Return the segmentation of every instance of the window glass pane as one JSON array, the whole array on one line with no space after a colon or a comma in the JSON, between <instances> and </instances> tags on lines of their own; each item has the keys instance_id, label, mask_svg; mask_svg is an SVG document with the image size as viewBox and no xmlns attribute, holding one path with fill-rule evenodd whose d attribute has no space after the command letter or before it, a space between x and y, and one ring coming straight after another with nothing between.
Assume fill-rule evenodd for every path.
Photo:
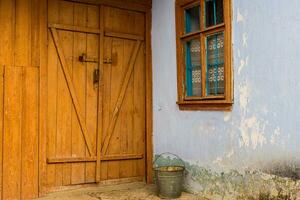
<instances>
[{"instance_id":1,"label":"window glass pane","mask_svg":"<svg viewBox=\"0 0 300 200\"><path fill-rule=\"evenodd\" d=\"M195 32L196 31L200 30L200 6L196 6L185 10L185 33Z\"/></svg>"},{"instance_id":2,"label":"window glass pane","mask_svg":"<svg viewBox=\"0 0 300 200\"><path fill-rule=\"evenodd\" d=\"M208 27L223 23L224 22L223 17L223 0L206 0L205 7L206 28L207 27Z\"/></svg>"},{"instance_id":3,"label":"window glass pane","mask_svg":"<svg viewBox=\"0 0 300 200\"><path fill-rule=\"evenodd\" d=\"M201 96L201 64L200 53L201 49L200 45L200 41L199 39L195 39L186 43L186 95L189 96Z\"/></svg>"},{"instance_id":4,"label":"window glass pane","mask_svg":"<svg viewBox=\"0 0 300 200\"><path fill-rule=\"evenodd\" d=\"M224 66L224 33L222 32L223 33L218 33L207 37L206 41L207 43L207 59L206 86L206 90L207 96L214 95L224 95L224 71L225 73Z\"/></svg>"}]
</instances>

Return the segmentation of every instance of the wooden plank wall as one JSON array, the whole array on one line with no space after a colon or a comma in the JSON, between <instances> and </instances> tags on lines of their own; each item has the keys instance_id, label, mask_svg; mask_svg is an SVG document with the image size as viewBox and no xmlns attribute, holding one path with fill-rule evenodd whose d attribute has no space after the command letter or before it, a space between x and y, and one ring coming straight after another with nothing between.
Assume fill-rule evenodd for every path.
<instances>
[{"instance_id":1,"label":"wooden plank wall","mask_svg":"<svg viewBox=\"0 0 300 200\"><path fill-rule=\"evenodd\" d=\"M1 30L0 41L0 146L0 200L11 199L28 199L35 198L46 191L47 182L46 147L46 135L47 107L47 92L47 71L48 58L47 45L47 0L0 0L0 26ZM124 2L140 2L140 0L124 0ZM94 181L94 173L91 177L87 175L87 179ZM94 168L93 164L87 164L87 169ZM146 5L151 4L151 0L144 0ZM91 127L95 124L87 124Z\"/></svg>"},{"instance_id":2,"label":"wooden plank wall","mask_svg":"<svg viewBox=\"0 0 300 200\"><path fill-rule=\"evenodd\" d=\"M1 33L0 42L1 46L0 51L0 125L1 132L0 137L0 154L2 158L0 162L0 199L28 199L37 197L39 192L39 91L39 77L41 62L40 64L41 41L40 12L44 7L46 0L0 0L0 21Z\"/></svg>"}]
</instances>

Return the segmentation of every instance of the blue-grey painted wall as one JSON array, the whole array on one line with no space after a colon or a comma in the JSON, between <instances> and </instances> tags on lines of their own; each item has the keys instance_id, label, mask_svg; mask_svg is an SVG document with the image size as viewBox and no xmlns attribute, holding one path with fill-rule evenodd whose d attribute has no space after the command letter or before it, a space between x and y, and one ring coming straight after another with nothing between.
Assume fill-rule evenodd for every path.
<instances>
[{"instance_id":1,"label":"blue-grey painted wall","mask_svg":"<svg viewBox=\"0 0 300 200\"><path fill-rule=\"evenodd\" d=\"M234 103L232 111L228 112L208 111L180 111L176 103L177 97L175 23L175 0L153 0L152 43L153 54L154 142L155 155L168 151L179 154L185 161L217 172L229 170L237 170L242 172L246 170L258 170L284 163L297 163L300 159L300 110L298 106L300 99L300 16L299 12L300 4L299 0L284 1L280 0L232 0L232 40L234 80Z\"/></svg>"}]
</instances>

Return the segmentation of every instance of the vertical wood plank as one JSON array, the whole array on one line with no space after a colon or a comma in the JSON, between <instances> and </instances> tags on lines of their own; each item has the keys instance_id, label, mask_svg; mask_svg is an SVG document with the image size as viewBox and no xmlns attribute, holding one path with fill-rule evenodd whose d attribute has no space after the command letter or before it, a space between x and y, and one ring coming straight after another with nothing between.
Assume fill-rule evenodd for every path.
<instances>
[{"instance_id":1,"label":"vertical wood plank","mask_svg":"<svg viewBox=\"0 0 300 200\"><path fill-rule=\"evenodd\" d=\"M6 78L5 79L4 118L3 153L3 199L20 199L21 187L21 159L22 155L21 148L21 130L22 108L22 88L23 84L22 77L22 67L7 67L5 71Z\"/></svg>"},{"instance_id":2,"label":"vertical wood plank","mask_svg":"<svg viewBox=\"0 0 300 200\"><path fill-rule=\"evenodd\" d=\"M47 133L47 91L47 51L47 0L40 0L39 3L39 24L40 22L39 31L40 55L39 86L39 142L39 196L43 195L46 191L47 177L46 171L47 172L46 156L47 140L46 141Z\"/></svg>"},{"instance_id":3,"label":"vertical wood plank","mask_svg":"<svg viewBox=\"0 0 300 200\"><path fill-rule=\"evenodd\" d=\"M100 59L99 66L99 74L100 76L98 94L98 106L97 115L98 113L97 120L97 141L96 146L97 144L97 149L96 156L97 154L96 169L96 181L97 183L101 181L101 175L102 171L101 158L102 140L103 128L103 104L104 88L104 82L103 78L104 72L104 65L102 61L103 61L105 45L104 47L104 5L100 6L100 13L99 17L100 17L99 25L101 33L100 32L99 41L99 61Z\"/></svg>"},{"instance_id":4,"label":"vertical wood plank","mask_svg":"<svg viewBox=\"0 0 300 200\"><path fill-rule=\"evenodd\" d=\"M124 52L123 47L124 49L124 43L122 39L115 39L114 37L112 44L112 60L114 61L111 66L111 72L110 93L111 93L110 98L110 114L109 121L113 120L112 119L112 113L114 113L116 103L117 103L119 92L121 89L123 83L122 82L123 78L125 74L122 74L125 72L123 64L124 56ZM121 144L120 137L120 131L122 131L120 125L120 123L116 123L115 127L108 146L107 155L121 154L120 153ZM119 175L120 167L120 161L112 161L108 163L108 179L118 179L120 174Z\"/></svg>"},{"instance_id":5,"label":"vertical wood plank","mask_svg":"<svg viewBox=\"0 0 300 200\"><path fill-rule=\"evenodd\" d=\"M3 123L4 110L3 110L4 90L3 92L4 86L4 66L0 65L0 158L3 158ZM2 159L0 159L0 200L2 200L2 190L3 192L2 181L3 172L2 165L3 167Z\"/></svg>"},{"instance_id":6,"label":"vertical wood plank","mask_svg":"<svg viewBox=\"0 0 300 200\"><path fill-rule=\"evenodd\" d=\"M72 153L72 141L69 139L72 138L72 102L68 87L62 68L61 63L59 63L58 74L58 92L59 98L57 98L57 146L56 150L57 152L56 157L71 157ZM70 72L72 72L73 59L74 33L67 31L58 31L58 33L66 60L68 64L69 69L66 69ZM74 15L74 6L72 2L59 1L59 23L73 25ZM57 164L57 177L61 178L63 182L57 182L57 186L66 185L71 184L71 164L68 163L64 164Z\"/></svg>"},{"instance_id":7,"label":"vertical wood plank","mask_svg":"<svg viewBox=\"0 0 300 200\"><path fill-rule=\"evenodd\" d=\"M37 67L23 67L23 76L22 105L23 109L22 112L22 140L21 148L22 146L21 159L22 160L21 167L21 185L22 186L21 197L23 199L29 199L38 197L38 134L38 77L39 71Z\"/></svg>"},{"instance_id":8,"label":"vertical wood plank","mask_svg":"<svg viewBox=\"0 0 300 200\"><path fill-rule=\"evenodd\" d=\"M15 45L15 62L16 66L29 66L31 63L31 28L31 0L16 0L16 24Z\"/></svg>"},{"instance_id":9,"label":"vertical wood plank","mask_svg":"<svg viewBox=\"0 0 300 200\"><path fill-rule=\"evenodd\" d=\"M31 44L31 51L29 55L30 56L29 60L31 60L31 66L34 67L40 66L40 50L41 52L40 45L40 20L42 20L42 18L40 18L40 12L41 8L45 13L45 10L39 5L43 5L43 0L31 0L31 16L30 14L31 20L31 40L30 38ZM42 26L45 27L46 27L47 24L44 20Z\"/></svg>"},{"instance_id":10,"label":"vertical wood plank","mask_svg":"<svg viewBox=\"0 0 300 200\"><path fill-rule=\"evenodd\" d=\"M146 128L146 122L145 118L146 114L146 87L145 83L146 79L145 58L145 45L142 46L136 60L134 75L134 115L133 113L134 119L134 148L135 154L145 154L145 148ZM134 161L135 168L134 172L135 176L145 176L145 157L142 159Z\"/></svg>"},{"instance_id":11,"label":"vertical wood plank","mask_svg":"<svg viewBox=\"0 0 300 200\"><path fill-rule=\"evenodd\" d=\"M112 78L111 71L112 67L111 64L103 64L103 74L102 78L103 90L103 117L102 121L103 125L102 140L102 145L106 137L111 117L111 107L112 105L110 100L111 98L111 91L110 93L111 87L111 76ZM112 38L106 37L104 40L103 57L106 58L111 58L112 54ZM102 162L101 165L101 180L107 180L108 178L108 162Z\"/></svg>"},{"instance_id":12,"label":"vertical wood plank","mask_svg":"<svg viewBox=\"0 0 300 200\"><path fill-rule=\"evenodd\" d=\"M47 98L48 96L47 103L47 139L46 137L47 145L46 151L47 156L52 157L56 157L56 143L57 121L57 84L58 58L56 50L50 31L48 31L48 43L47 78ZM48 19L50 22L54 22L58 23L59 13L59 8L57 0L48 1ZM48 163L46 172L47 174L47 185L46 183L47 188L54 187L56 182L56 175L55 177L56 169L56 165L49 165Z\"/></svg>"},{"instance_id":13,"label":"vertical wood plank","mask_svg":"<svg viewBox=\"0 0 300 200\"><path fill-rule=\"evenodd\" d=\"M99 63L86 63L86 96L85 94L86 101L86 124L93 149L93 152L96 152L97 138L97 106L99 83L94 85L93 78L94 70L99 69ZM99 35L91 34L87 34L87 57L99 58ZM87 27L98 28L99 26L99 7L97 6L87 5ZM96 163L91 163L86 163L86 170L85 175L86 179L85 182L88 183L92 182L96 182ZM86 157L88 157L88 151L86 148Z\"/></svg>"},{"instance_id":14,"label":"vertical wood plank","mask_svg":"<svg viewBox=\"0 0 300 200\"><path fill-rule=\"evenodd\" d=\"M134 133L135 135L133 128L133 112L134 114L133 107L133 88L134 74L133 72L130 78L129 83L127 87L126 94L124 98L121 110L119 116L118 123L120 127L121 141L121 145L120 154L132 154L133 152L133 143ZM130 61L134 47L135 41L125 40L123 40L124 44L123 51L124 58L123 56L123 73L121 74L126 74L127 66ZM124 161L120 161L120 178L123 178L132 177L133 173L132 169L132 163L135 161L130 160L126 160Z\"/></svg>"},{"instance_id":15,"label":"vertical wood plank","mask_svg":"<svg viewBox=\"0 0 300 200\"><path fill-rule=\"evenodd\" d=\"M82 53L86 53L86 41L87 37L85 33L74 32L74 38L73 55L74 59L73 68L73 82L77 97L78 101L84 119L86 116L86 105L85 101L86 89L86 62L80 62L78 58ZM74 107L72 107L72 152L73 156L78 157L84 157L86 153L85 152L86 149L84 140L78 119ZM87 12L87 7L83 4L74 4L74 25L81 26L86 26ZM79 184L85 182L85 163L73 163L72 166L72 184Z\"/></svg>"},{"instance_id":16,"label":"vertical wood plank","mask_svg":"<svg viewBox=\"0 0 300 200\"><path fill-rule=\"evenodd\" d=\"M14 48L15 38L14 40L15 32L15 1L11 0L1 0L0 3L0 17L1 33L0 42L1 46L0 51L0 64L2 65L9 66L13 66L14 64Z\"/></svg>"}]
</instances>

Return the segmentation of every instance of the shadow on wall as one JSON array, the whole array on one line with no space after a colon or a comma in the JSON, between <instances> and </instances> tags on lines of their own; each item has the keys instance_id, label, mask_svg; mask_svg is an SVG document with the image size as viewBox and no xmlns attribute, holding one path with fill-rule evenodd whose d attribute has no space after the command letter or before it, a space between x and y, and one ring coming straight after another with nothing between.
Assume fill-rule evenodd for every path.
<instances>
[{"instance_id":1,"label":"shadow on wall","mask_svg":"<svg viewBox=\"0 0 300 200\"><path fill-rule=\"evenodd\" d=\"M288 163L274 163L265 169L250 171L252 170L240 172L235 170L231 170L226 172L215 172L210 169L186 162L185 163L186 170L185 177L185 182L184 187L187 192L193 193L205 198L210 199L251 200L296 200L300 199L300 165ZM176 158L172 158L168 156L161 158L157 161L157 165L161 166L170 165L179 165L181 161ZM158 154L154 157L157 158Z\"/></svg>"}]
</instances>

